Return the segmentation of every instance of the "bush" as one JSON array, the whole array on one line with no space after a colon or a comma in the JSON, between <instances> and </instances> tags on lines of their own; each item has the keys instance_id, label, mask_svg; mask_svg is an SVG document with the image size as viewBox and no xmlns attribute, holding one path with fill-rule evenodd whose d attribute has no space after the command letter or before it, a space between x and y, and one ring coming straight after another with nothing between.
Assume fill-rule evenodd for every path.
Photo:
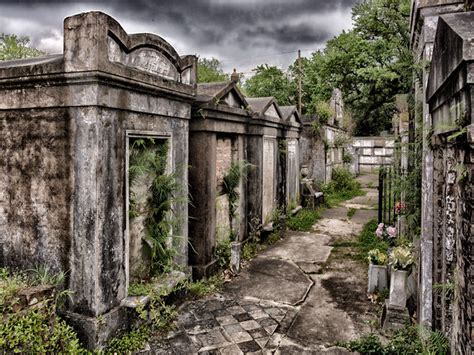
<instances>
[{"instance_id":1,"label":"bush","mask_svg":"<svg viewBox=\"0 0 474 355\"><path fill-rule=\"evenodd\" d=\"M144 327L142 327L137 329L118 337L111 340L108 345L105 352L106 354L110 353L114 354L119 353L128 353L141 350L143 348L150 337L150 331Z\"/></svg>"},{"instance_id":2,"label":"bush","mask_svg":"<svg viewBox=\"0 0 474 355\"><path fill-rule=\"evenodd\" d=\"M364 336L359 339L350 342L339 344L352 351L356 351L363 355L368 354L393 355L406 354L433 354L442 355L447 354L449 345L448 341L444 335L438 331L434 332L419 326L409 325L396 331L388 343L384 346L375 334L369 334Z\"/></svg>"},{"instance_id":3,"label":"bush","mask_svg":"<svg viewBox=\"0 0 474 355\"><path fill-rule=\"evenodd\" d=\"M348 349L352 351L356 351L362 354L384 354L384 347L380 340L376 335L372 334L368 334L359 339L350 342L343 345Z\"/></svg>"},{"instance_id":4,"label":"bush","mask_svg":"<svg viewBox=\"0 0 474 355\"><path fill-rule=\"evenodd\" d=\"M20 312L9 315L4 319L0 325L0 353L8 353L12 352L17 353L80 353L82 350L76 334L73 329L62 320L55 313L55 307L48 302L43 308L35 309L27 309L26 312Z\"/></svg>"},{"instance_id":5,"label":"bush","mask_svg":"<svg viewBox=\"0 0 474 355\"><path fill-rule=\"evenodd\" d=\"M324 194L326 203L330 208L342 201L364 194L364 190L361 190L359 182L355 178L351 172L347 169L343 167L335 167L332 171L331 181L321 186L321 190Z\"/></svg>"},{"instance_id":6,"label":"bush","mask_svg":"<svg viewBox=\"0 0 474 355\"><path fill-rule=\"evenodd\" d=\"M290 216L287 221L287 226L290 230L297 231L310 231L317 220L321 218L317 210L305 209L300 210L295 216Z\"/></svg>"}]
</instances>

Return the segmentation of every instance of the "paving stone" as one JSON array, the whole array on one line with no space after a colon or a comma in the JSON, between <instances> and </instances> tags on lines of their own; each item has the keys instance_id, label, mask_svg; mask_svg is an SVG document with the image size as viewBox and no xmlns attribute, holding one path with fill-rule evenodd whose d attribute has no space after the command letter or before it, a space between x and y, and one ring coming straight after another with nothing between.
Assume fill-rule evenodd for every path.
<instances>
[{"instance_id":1,"label":"paving stone","mask_svg":"<svg viewBox=\"0 0 474 355\"><path fill-rule=\"evenodd\" d=\"M273 334L276 329L277 329L278 325L274 325L265 327L264 328L267 332L269 334Z\"/></svg>"},{"instance_id":2,"label":"paving stone","mask_svg":"<svg viewBox=\"0 0 474 355\"><path fill-rule=\"evenodd\" d=\"M220 354L225 355L242 355L244 354L236 344L219 349L220 350Z\"/></svg>"},{"instance_id":3,"label":"paving stone","mask_svg":"<svg viewBox=\"0 0 474 355\"><path fill-rule=\"evenodd\" d=\"M229 315L229 314L225 308L217 310L215 310L211 312L215 317L219 317Z\"/></svg>"},{"instance_id":4,"label":"paving stone","mask_svg":"<svg viewBox=\"0 0 474 355\"><path fill-rule=\"evenodd\" d=\"M261 337L263 338L254 339L260 346L263 350L264 349L269 339L269 337Z\"/></svg>"},{"instance_id":5,"label":"paving stone","mask_svg":"<svg viewBox=\"0 0 474 355\"><path fill-rule=\"evenodd\" d=\"M282 338L282 334L278 333L274 333L269 339L265 347L266 350L272 350L278 348Z\"/></svg>"},{"instance_id":6,"label":"paving stone","mask_svg":"<svg viewBox=\"0 0 474 355\"><path fill-rule=\"evenodd\" d=\"M261 328L260 324L258 323L254 320L250 320L242 322L240 324L242 327L243 328L248 331L251 330L259 328Z\"/></svg>"},{"instance_id":7,"label":"paving stone","mask_svg":"<svg viewBox=\"0 0 474 355\"><path fill-rule=\"evenodd\" d=\"M229 344L229 343L222 334L218 327L216 328L206 333L197 335L197 337L202 347L206 350L211 350Z\"/></svg>"},{"instance_id":8,"label":"paving stone","mask_svg":"<svg viewBox=\"0 0 474 355\"><path fill-rule=\"evenodd\" d=\"M169 340L170 345L173 353L177 354L192 353L196 353L198 350L198 348L187 335L183 332L176 336L172 339Z\"/></svg>"},{"instance_id":9,"label":"paving stone","mask_svg":"<svg viewBox=\"0 0 474 355\"><path fill-rule=\"evenodd\" d=\"M245 353L249 352L253 352L261 350L261 348L259 344L253 340L249 341L241 343L238 344L239 348Z\"/></svg>"},{"instance_id":10,"label":"paving stone","mask_svg":"<svg viewBox=\"0 0 474 355\"><path fill-rule=\"evenodd\" d=\"M224 325L233 324L238 322L238 320L231 315L227 315L227 316L216 317L217 322L221 325L224 326Z\"/></svg>"},{"instance_id":11,"label":"paving stone","mask_svg":"<svg viewBox=\"0 0 474 355\"><path fill-rule=\"evenodd\" d=\"M243 331L244 332L241 332L229 334L229 336L232 340L234 343L238 343L245 342L252 340L252 339L251 335L247 332Z\"/></svg>"},{"instance_id":12,"label":"paving stone","mask_svg":"<svg viewBox=\"0 0 474 355\"><path fill-rule=\"evenodd\" d=\"M227 334L237 333L239 332L243 332L244 330L242 327L239 323L235 323L235 324L224 325L223 327Z\"/></svg>"},{"instance_id":13,"label":"paving stone","mask_svg":"<svg viewBox=\"0 0 474 355\"><path fill-rule=\"evenodd\" d=\"M267 333L263 328L259 328L257 329L249 330L248 332L252 337L254 339L265 337L267 337Z\"/></svg>"},{"instance_id":14,"label":"paving stone","mask_svg":"<svg viewBox=\"0 0 474 355\"><path fill-rule=\"evenodd\" d=\"M250 312L248 313L255 311L259 311L262 309L256 305L252 303L250 304L248 304L242 305L242 308L246 310L244 311Z\"/></svg>"},{"instance_id":15,"label":"paving stone","mask_svg":"<svg viewBox=\"0 0 474 355\"><path fill-rule=\"evenodd\" d=\"M257 320L259 324L263 327L272 326L278 325L278 324L274 319L270 318L262 318L264 319L259 319Z\"/></svg>"},{"instance_id":16,"label":"paving stone","mask_svg":"<svg viewBox=\"0 0 474 355\"><path fill-rule=\"evenodd\" d=\"M213 313L216 311L221 310L224 308L224 302L217 300L211 300L206 303L206 310Z\"/></svg>"},{"instance_id":17,"label":"paving stone","mask_svg":"<svg viewBox=\"0 0 474 355\"><path fill-rule=\"evenodd\" d=\"M214 328L220 325L219 324L215 319L208 319L210 320L197 321L196 323L186 326L185 329L188 334L194 334L192 335L203 333L209 331Z\"/></svg>"},{"instance_id":18,"label":"paving stone","mask_svg":"<svg viewBox=\"0 0 474 355\"><path fill-rule=\"evenodd\" d=\"M258 319L270 317L269 316L267 313L260 309L256 309L258 310L250 311L249 314L253 319Z\"/></svg>"},{"instance_id":19,"label":"paving stone","mask_svg":"<svg viewBox=\"0 0 474 355\"><path fill-rule=\"evenodd\" d=\"M251 320L253 318L247 313L244 313L240 314L236 314L232 316L240 322L247 321L247 320Z\"/></svg>"},{"instance_id":20,"label":"paving stone","mask_svg":"<svg viewBox=\"0 0 474 355\"><path fill-rule=\"evenodd\" d=\"M199 353L197 354L204 355L218 355L221 353L218 350L214 349L213 350L209 350L199 351Z\"/></svg>"},{"instance_id":21,"label":"paving stone","mask_svg":"<svg viewBox=\"0 0 474 355\"><path fill-rule=\"evenodd\" d=\"M227 308L227 311L228 313L233 315L238 314L246 313L246 310L240 306L235 306Z\"/></svg>"},{"instance_id":22,"label":"paving stone","mask_svg":"<svg viewBox=\"0 0 474 355\"><path fill-rule=\"evenodd\" d=\"M204 320L213 319L214 317L214 315L210 312L204 311L200 311L202 312L194 312L194 315L198 321L200 320Z\"/></svg>"}]
</instances>

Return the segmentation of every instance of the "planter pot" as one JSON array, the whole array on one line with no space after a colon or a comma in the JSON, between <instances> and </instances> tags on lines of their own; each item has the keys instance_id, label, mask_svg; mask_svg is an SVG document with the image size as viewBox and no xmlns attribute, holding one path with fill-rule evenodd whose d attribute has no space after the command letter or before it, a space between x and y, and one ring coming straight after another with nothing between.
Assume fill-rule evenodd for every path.
<instances>
[{"instance_id":1,"label":"planter pot","mask_svg":"<svg viewBox=\"0 0 474 355\"><path fill-rule=\"evenodd\" d=\"M406 306L407 296L407 280L408 272L400 270L392 269L391 274L389 302L390 305L404 308Z\"/></svg>"},{"instance_id":2,"label":"planter pot","mask_svg":"<svg viewBox=\"0 0 474 355\"><path fill-rule=\"evenodd\" d=\"M388 287L387 266L383 265L377 265L369 264L368 277L368 287L367 292L372 293L378 290L380 291Z\"/></svg>"},{"instance_id":3,"label":"planter pot","mask_svg":"<svg viewBox=\"0 0 474 355\"><path fill-rule=\"evenodd\" d=\"M240 265L241 247L241 242L231 242L231 248L230 267L231 271L235 273L239 273L240 269Z\"/></svg>"}]
</instances>

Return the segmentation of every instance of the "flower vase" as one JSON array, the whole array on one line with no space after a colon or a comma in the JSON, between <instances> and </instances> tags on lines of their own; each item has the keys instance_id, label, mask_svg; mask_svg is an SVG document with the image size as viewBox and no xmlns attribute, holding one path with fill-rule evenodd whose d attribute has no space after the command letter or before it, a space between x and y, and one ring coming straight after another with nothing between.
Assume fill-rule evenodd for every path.
<instances>
[{"instance_id":1,"label":"flower vase","mask_svg":"<svg viewBox=\"0 0 474 355\"><path fill-rule=\"evenodd\" d=\"M384 289L388 287L387 269L387 265L379 265L369 264L368 275L368 286L367 293L373 293L378 290L378 291L382 291Z\"/></svg>"},{"instance_id":2,"label":"flower vase","mask_svg":"<svg viewBox=\"0 0 474 355\"><path fill-rule=\"evenodd\" d=\"M392 269L391 272L390 286L389 303L391 306L395 306L403 308L406 307L407 295L407 280L408 272L403 270Z\"/></svg>"}]
</instances>

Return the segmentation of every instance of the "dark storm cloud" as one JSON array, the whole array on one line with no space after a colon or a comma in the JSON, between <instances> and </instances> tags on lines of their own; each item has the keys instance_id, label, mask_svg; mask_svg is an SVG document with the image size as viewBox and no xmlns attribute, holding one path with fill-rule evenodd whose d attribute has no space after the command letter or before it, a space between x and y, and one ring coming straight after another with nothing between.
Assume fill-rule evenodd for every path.
<instances>
[{"instance_id":1,"label":"dark storm cloud","mask_svg":"<svg viewBox=\"0 0 474 355\"><path fill-rule=\"evenodd\" d=\"M58 46L58 36L62 31L61 23L64 17L79 12L93 10L100 10L108 13L119 21L128 32L142 31L153 32L170 39L171 44L181 51L217 57L227 64L233 58L242 57L244 53L250 57L295 50L299 48L320 48L327 40L336 35L344 28L350 28L350 9L358 0L187 0L153 1L149 0L121 1L14 1L0 1L0 32L11 32L30 36L35 44L46 48ZM286 65L280 61L274 64Z\"/></svg>"}]
</instances>

